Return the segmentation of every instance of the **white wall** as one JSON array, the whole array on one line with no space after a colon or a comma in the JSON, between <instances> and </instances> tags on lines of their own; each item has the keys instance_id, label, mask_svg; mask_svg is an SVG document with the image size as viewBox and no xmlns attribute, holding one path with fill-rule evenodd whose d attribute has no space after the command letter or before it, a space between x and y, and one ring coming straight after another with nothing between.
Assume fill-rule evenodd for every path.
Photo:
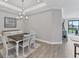
<instances>
[{"instance_id":1,"label":"white wall","mask_svg":"<svg viewBox=\"0 0 79 59\"><path fill-rule=\"evenodd\" d=\"M20 21L21 25L21 30L26 33L27 32L29 32L29 25L28 27L29 20L22 20L24 21Z\"/></svg>"},{"instance_id":2,"label":"white wall","mask_svg":"<svg viewBox=\"0 0 79 59\"><path fill-rule=\"evenodd\" d=\"M39 37L43 40L51 42L62 42L62 14L61 10L52 10L50 11L49 11L38 14L30 16L29 23L29 29L32 30L36 31L37 32Z\"/></svg>"},{"instance_id":3,"label":"white wall","mask_svg":"<svg viewBox=\"0 0 79 59\"><path fill-rule=\"evenodd\" d=\"M62 15L61 10L53 10L49 11L38 14L30 16L29 22L20 20L18 20L17 24L18 22L17 26L18 24L17 28L25 32L30 32L28 31L33 30L37 32L39 37L44 40L46 41L55 42L61 42L62 40ZM11 14L4 12L0 12L0 32L3 30L5 30L4 25L4 18L5 16L10 17L16 17L16 15Z\"/></svg>"}]
</instances>

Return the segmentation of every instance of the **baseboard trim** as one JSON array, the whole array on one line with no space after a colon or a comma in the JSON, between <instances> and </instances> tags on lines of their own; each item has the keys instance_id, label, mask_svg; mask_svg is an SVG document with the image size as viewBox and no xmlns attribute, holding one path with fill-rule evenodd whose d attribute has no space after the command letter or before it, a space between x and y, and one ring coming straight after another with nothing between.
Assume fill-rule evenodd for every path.
<instances>
[{"instance_id":1,"label":"baseboard trim","mask_svg":"<svg viewBox=\"0 0 79 59\"><path fill-rule=\"evenodd\" d=\"M49 44L62 44L62 42L52 42L40 39L35 39L38 41Z\"/></svg>"}]
</instances>

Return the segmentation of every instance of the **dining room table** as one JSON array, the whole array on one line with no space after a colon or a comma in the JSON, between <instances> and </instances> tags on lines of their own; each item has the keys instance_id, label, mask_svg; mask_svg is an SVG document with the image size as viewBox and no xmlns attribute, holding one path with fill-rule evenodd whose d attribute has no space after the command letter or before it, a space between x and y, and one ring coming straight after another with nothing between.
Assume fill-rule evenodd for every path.
<instances>
[{"instance_id":1,"label":"dining room table","mask_svg":"<svg viewBox=\"0 0 79 59\"><path fill-rule=\"evenodd\" d=\"M19 42L23 41L24 35L27 35L31 33L21 33L19 34L18 34L7 36L10 40L15 42L16 44L16 56L19 57Z\"/></svg>"}]
</instances>

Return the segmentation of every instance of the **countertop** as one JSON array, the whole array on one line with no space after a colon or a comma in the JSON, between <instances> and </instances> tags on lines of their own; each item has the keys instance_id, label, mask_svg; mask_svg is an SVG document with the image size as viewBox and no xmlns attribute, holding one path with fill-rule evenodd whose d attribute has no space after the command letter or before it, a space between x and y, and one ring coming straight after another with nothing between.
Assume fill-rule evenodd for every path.
<instances>
[{"instance_id":1,"label":"countertop","mask_svg":"<svg viewBox=\"0 0 79 59\"><path fill-rule=\"evenodd\" d=\"M72 41L79 42L79 35L68 35L68 36Z\"/></svg>"}]
</instances>

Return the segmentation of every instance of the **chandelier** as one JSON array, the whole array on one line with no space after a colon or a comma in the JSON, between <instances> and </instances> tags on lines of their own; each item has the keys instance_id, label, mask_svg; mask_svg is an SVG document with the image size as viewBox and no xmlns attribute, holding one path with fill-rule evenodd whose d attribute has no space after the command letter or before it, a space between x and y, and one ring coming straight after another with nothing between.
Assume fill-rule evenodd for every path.
<instances>
[{"instance_id":1,"label":"chandelier","mask_svg":"<svg viewBox=\"0 0 79 59\"><path fill-rule=\"evenodd\" d=\"M27 20L29 19L29 16L25 14L29 11L32 11L36 9L40 8L47 5L46 4L46 3L43 2L43 0L33 0L34 2L34 6L32 6L32 7L25 10L24 8L24 4L25 0L21 0L22 7L21 8L22 12L21 10L18 14L18 18L17 16L18 19Z\"/></svg>"},{"instance_id":2,"label":"chandelier","mask_svg":"<svg viewBox=\"0 0 79 59\"><path fill-rule=\"evenodd\" d=\"M17 19L18 17L18 19L27 20L29 19L29 16L27 16L23 13L24 11L24 0L21 0L22 8L21 6L22 10L22 11L18 13Z\"/></svg>"}]
</instances>

